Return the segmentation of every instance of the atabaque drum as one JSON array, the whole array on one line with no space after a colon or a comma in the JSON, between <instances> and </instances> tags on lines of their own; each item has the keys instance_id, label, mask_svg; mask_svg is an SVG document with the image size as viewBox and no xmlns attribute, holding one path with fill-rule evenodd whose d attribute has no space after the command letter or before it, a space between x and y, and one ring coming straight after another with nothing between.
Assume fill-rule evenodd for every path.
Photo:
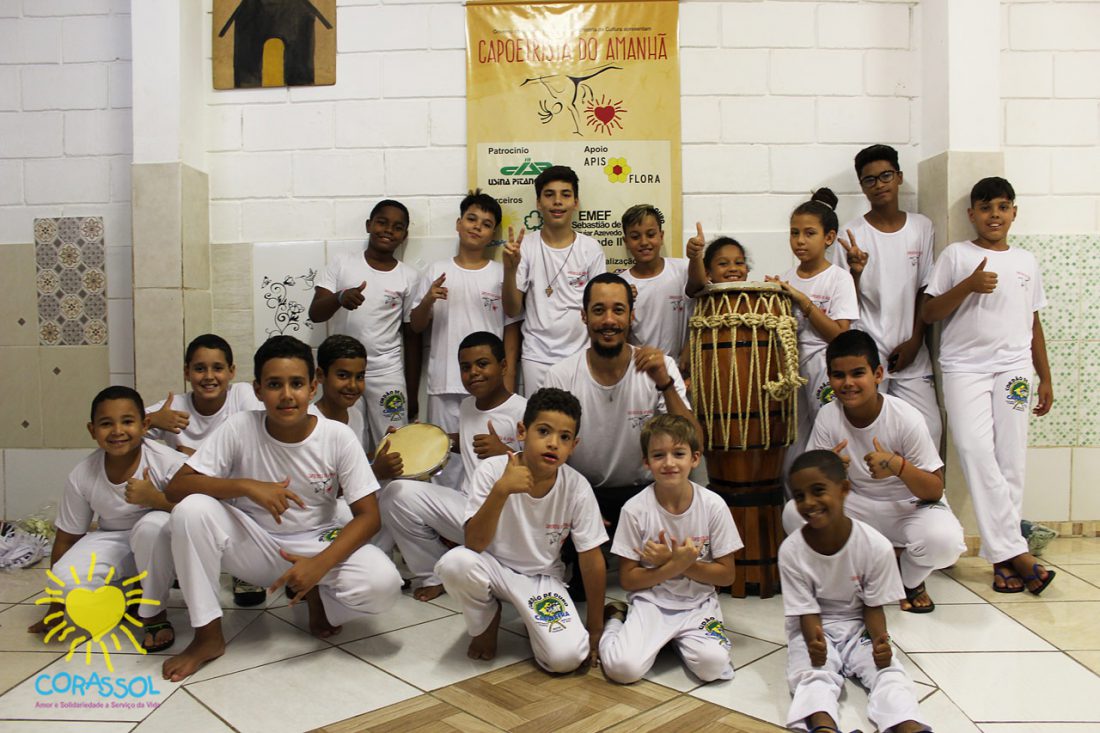
<instances>
[{"instance_id":1,"label":"atabaque drum","mask_svg":"<svg viewBox=\"0 0 1100 733\"><path fill-rule=\"evenodd\" d=\"M704 448L710 488L726 499L745 547L735 555L736 577L731 593L739 598L751 593L770 598L779 588L778 547L783 538L781 517L784 500L782 469L785 451L796 438L798 389L804 381L798 372L797 325L791 311L791 300L775 283L732 283L709 284L698 297L690 322L690 369L693 405L704 431Z\"/></svg>"}]
</instances>

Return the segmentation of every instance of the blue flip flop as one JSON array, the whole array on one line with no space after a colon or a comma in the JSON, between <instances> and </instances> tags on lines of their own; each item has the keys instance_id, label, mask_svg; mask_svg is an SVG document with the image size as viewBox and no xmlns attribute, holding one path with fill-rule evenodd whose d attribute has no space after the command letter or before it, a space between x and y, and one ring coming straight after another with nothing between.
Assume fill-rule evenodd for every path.
<instances>
[{"instance_id":1,"label":"blue flip flop","mask_svg":"<svg viewBox=\"0 0 1100 733\"><path fill-rule=\"evenodd\" d=\"M1039 563L1034 563L1032 570L1032 574L1022 579L1026 588L1030 582L1038 581L1042 584L1036 589L1027 588L1029 592L1036 596L1040 595L1050 584L1056 575L1055 571L1045 568L1047 575L1046 579L1039 578L1039 568L1044 567Z\"/></svg>"},{"instance_id":2,"label":"blue flip flop","mask_svg":"<svg viewBox=\"0 0 1100 733\"><path fill-rule=\"evenodd\" d=\"M991 588L998 593L1009 594L1022 593L1026 588L1026 583L1018 587L1009 587L1007 582L1011 579L1021 579L1016 573L1010 574L1004 572L1006 568L1002 566L995 566L994 571L995 576L1002 578L1005 582L1005 586L998 587L994 581Z\"/></svg>"}]
</instances>

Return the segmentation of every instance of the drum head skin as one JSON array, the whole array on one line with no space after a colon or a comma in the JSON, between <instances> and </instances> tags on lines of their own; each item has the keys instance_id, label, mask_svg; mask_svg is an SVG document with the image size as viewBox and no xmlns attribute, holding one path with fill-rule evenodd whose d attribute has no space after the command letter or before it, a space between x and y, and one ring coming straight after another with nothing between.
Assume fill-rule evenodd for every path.
<instances>
[{"instance_id":1,"label":"drum head skin","mask_svg":"<svg viewBox=\"0 0 1100 733\"><path fill-rule=\"evenodd\" d=\"M768 282L723 282L705 285L701 294L713 294L747 292L781 292L782 289L778 283Z\"/></svg>"},{"instance_id":2,"label":"drum head skin","mask_svg":"<svg viewBox=\"0 0 1100 733\"><path fill-rule=\"evenodd\" d=\"M401 428L386 437L379 447L379 451L388 443L390 451L400 453L402 461L403 474L396 478L427 478L444 467L449 457L451 442L449 436L440 428L432 424L416 423Z\"/></svg>"}]
</instances>

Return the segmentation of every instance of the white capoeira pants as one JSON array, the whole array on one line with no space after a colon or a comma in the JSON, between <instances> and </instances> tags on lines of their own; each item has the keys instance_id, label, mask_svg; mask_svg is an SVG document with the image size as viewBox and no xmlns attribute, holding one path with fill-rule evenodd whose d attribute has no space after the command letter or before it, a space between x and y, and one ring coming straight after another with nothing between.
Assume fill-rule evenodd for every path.
<instances>
[{"instance_id":1,"label":"white capoeira pants","mask_svg":"<svg viewBox=\"0 0 1100 733\"><path fill-rule=\"evenodd\" d=\"M916 588L935 570L952 566L966 549L961 525L944 499L938 502L922 502L916 499L897 501L882 501L870 499L852 490L845 502L845 514L871 526L881 533L896 547L903 548L899 561L903 585L907 588ZM800 529L805 523L791 500L787 502L783 512L783 525L788 535Z\"/></svg>"},{"instance_id":2,"label":"white capoeira pants","mask_svg":"<svg viewBox=\"0 0 1100 733\"><path fill-rule=\"evenodd\" d=\"M171 514L172 548L180 584L194 628L202 627L223 615L218 598L219 575L222 568L248 583L268 587L292 566L278 554L280 549L303 556L314 556L327 547L336 528L321 528L308 532L285 535L270 534L240 509L206 495L192 494L176 505ZM318 585L328 621L334 625L340 625L359 615L381 613L391 608L400 595L402 580L395 566L377 547L367 544L329 570Z\"/></svg>"},{"instance_id":3,"label":"white capoeira pants","mask_svg":"<svg viewBox=\"0 0 1100 733\"><path fill-rule=\"evenodd\" d=\"M695 676L704 681L733 679L734 673L730 657L730 642L726 636L718 600L713 596L703 601L699 608L687 609L664 609L646 599L633 599L625 622L613 618L606 622L599 648L601 665L608 678L619 683L632 683L642 678L651 668L659 652L665 644L674 641L686 666Z\"/></svg>"},{"instance_id":4,"label":"white capoeira pants","mask_svg":"<svg viewBox=\"0 0 1100 733\"><path fill-rule=\"evenodd\" d=\"M498 610L498 599L511 603L517 610L527 630L535 659L540 666L550 673L566 673L575 670L587 659L589 651L589 634L564 584L560 579L546 575L527 576L506 567L490 554L476 552L464 547L457 547L447 552L436 565L435 572L440 577L447 592L461 603L468 634L475 637L487 629Z\"/></svg>"},{"instance_id":5,"label":"white capoeira pants","mask_svg":"<svg viewBox=\"0 0 1100 733\"><path fill-rule=\"evenodd\" d=\"M824 350L799 364L800 375L807 379L807 383L800 388L797 398L798 419L796 440L787 450L784 458L782 479L787 492L787 497L791 496L788 480L789 469L797 457L806 451L818 413L822 406L833 400L833 393L828 380L828 374L825 362Z\"/></svg>"},{"instance_id":6,"label":"white capoeira pants","mask_svg":"<svg viewBox=\"0 0 1100 733\"><path fill-rule=\"evenodd\" d=\"M908 378L892 377L883 381L879 387L880 393L891 395L903 400L918 410L924 418L934 445L939 451L942 434L942 419L939 408L933 374L924 376Z\"/></svg>"},{"instance_id":7,"label":"white capoeira pants","mask_svg":"<svg viewBox=\"0 0 1100 733\"><path fill-rule=\"evenodd\" d=\"M953 438L969 488L981 537L980 556L992 563L1007 561L1028 551L1028 546L1020 531L1029 419L1028 404L1031 375L1029 370L986 374L952 372L943 374L943 393Z\"/></svg>"},{"instance_id":8,"label":"white capoeira pants","mask_svg":"<svg viewBox=\"0 0 1100 733\"><path fill-rule=\"evenodd\" d=\"M110 583L115 585L144 571L148 575L141 581L142 599L158 602L137 604L137 615L142 618L150 618L164 611L175 575L168 531L169 513L161 511L150 511L139 519L130 530L91 531L86 534L65 553L53 567L54 574L69 584L74 570L82 586L94 588L103 586L110 569L115 568ZM95 566L90 564L95 553Z\"/></svg>"},{"instance_id":9,"label":"white capoeira pants","mask_svg":"<svg viewBox=\"0 0 1100 733\"><path fill-rule=\"evenodd\" d=\"M789 688L793 697L787 718L787 728L804 733L809 730L806 720L812 713L825 712L839 723L838 702L846 676L856 678L869 692L867 715L880 731L890 730L898 724L910 720L927 726L927 722L921 717L914 687L895 654L888 667L878 670L873 659L871 641L865 634L862 620L830 621L823 624L827 648L826 664L813 668L797 616L786 619L788 642L787 676Z\"/></svg>"},{"instance_id":10,"label":"white capoeira pants","mask_svg":"<svg viewBox=\"0 0 1100 733\"><path fill-rule=\"evenodd\" d=\"M521 371L523 383L523 396L529 398L543 385L544 379L552 364L533 361L525 358L521 359Z\"/></svg>"},{"instance_id":11,"label":"white capoeira pants","mask_svg":"<svg viewBox=\"0 0 1100 733\"><path fill-rule=\"evenodd\" d=\"M395 544L394 539L387 524L383 521L378 531L370 538L369 543L381 549L387 556L391 558ZM336 499L336 506L334 520L337 526L341 527L345 526L352 520L353 516L350 506L344 498L341 496ZM380 506L384 488L375 494L379 499Z\"/></svg>"},{"instance_id":12,"label":"white capoeira pants","mask_svg":"<svg viewBox=\"0 0 1100 733\"><path fill-rule=\"evenodd\" d=\"M390 531L413 577L412 582L413 588L443 584L435 571L435 567L448 548L440 541L441 537L461 545L464 541L464 528L463 517L467 498L456 490L426 482L407 480L393 480L380 497L380 507L384 524Z\"/></svg>"},{"instance_id":13,"label":"white capoeira pants","mask_svg":"<svg viewBox=\"0 0 1100 733\"><path fill-rule=\"evenodd\" d=\"M364 429L363 443L369 455L373 454L389 427L400 428L408 424L408 398L404 372L400 370L385 374L366 374L363 397L356 404L354 408L363 411Z\"/></svg>"},{"instance_id":14,"label":"white capoeira pants","mask_svg":"<svg viewBox=\"0 0 1100 733\"><path fill-rule=\"evenodd\" d=\"M460 426L460 404L467 394L441 394L428 396L428 421L444 430L447 434L458 434ZM466 479L463 462L460 455L456 453L451 453L448 462L441 472L432 478L432 483L446 487L462 487Z\"/></svg>"}]
</instances>

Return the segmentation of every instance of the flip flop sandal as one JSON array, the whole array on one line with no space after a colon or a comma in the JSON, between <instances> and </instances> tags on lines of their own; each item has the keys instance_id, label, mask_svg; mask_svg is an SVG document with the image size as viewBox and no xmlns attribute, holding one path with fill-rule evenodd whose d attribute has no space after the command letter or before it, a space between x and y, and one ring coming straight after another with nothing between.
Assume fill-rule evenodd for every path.
<instances>
[{"instance_id":1,"label":"flip flop sandal","mask_svg":"<svg viewBox=\"0 0 1100 733\"><path fill-rule=\"evenodd\" d=\"M151 635L155 639L157 633L164 630L168 630L172 632L172 639L161 643L142 647L146 653L155 653L166 650L174 644L175 640L174 628L170 622L166 621L150 624L146 624L143 629L143 633Z\"/></svg>"},{"instance_id":2,"label":"flip flop sandal","mask_svg":"<svg viewBox=\"0 0 1100 733\"><path fill-rule=\"evenodd\" d=\"M911 605L908 609L902 609L906 612L920 614L931 613L935 608L935 604L927 593L925 583L921 582L916 588L904 588L906 601ZM919 606L915 605L915 599L924 594L929 600L928 606Z\"/></svg>"},{"instance_id":3,"label":"flip flop sandal","mask_svg":"<svg viewBox=\"0 0 1100 733\"><path fill-rule=\"evenodd\" d=\"M1005 581L1005 585L1000 587L993 583L991 588L998 593L1009 594L1022 593L1026 588L1024 584L1019 587L1009 587L1008 582L1012 579L1019 579L1019 575L1006 573L1004 567L995 567L994 574Z\"/></svg>"},{"instance_id":4,"label":"flip flop sandal","mask_svg":"<svg viewBox=\"0 0 1100 733\"><path fill-rule=\"evenodd\" d=\"M1039 578L1039 568L1043 567L1040 563L1033 564L1032 574L1022 579L1026 588L1029 582L1039 581L1042 584L1036 589L1027 588L1029 592L1036 596L1040 595L1050 584L1056 575L1055 571L1046 568L1047 575L1046 579Z\"/></svg>"}]
</instances>

